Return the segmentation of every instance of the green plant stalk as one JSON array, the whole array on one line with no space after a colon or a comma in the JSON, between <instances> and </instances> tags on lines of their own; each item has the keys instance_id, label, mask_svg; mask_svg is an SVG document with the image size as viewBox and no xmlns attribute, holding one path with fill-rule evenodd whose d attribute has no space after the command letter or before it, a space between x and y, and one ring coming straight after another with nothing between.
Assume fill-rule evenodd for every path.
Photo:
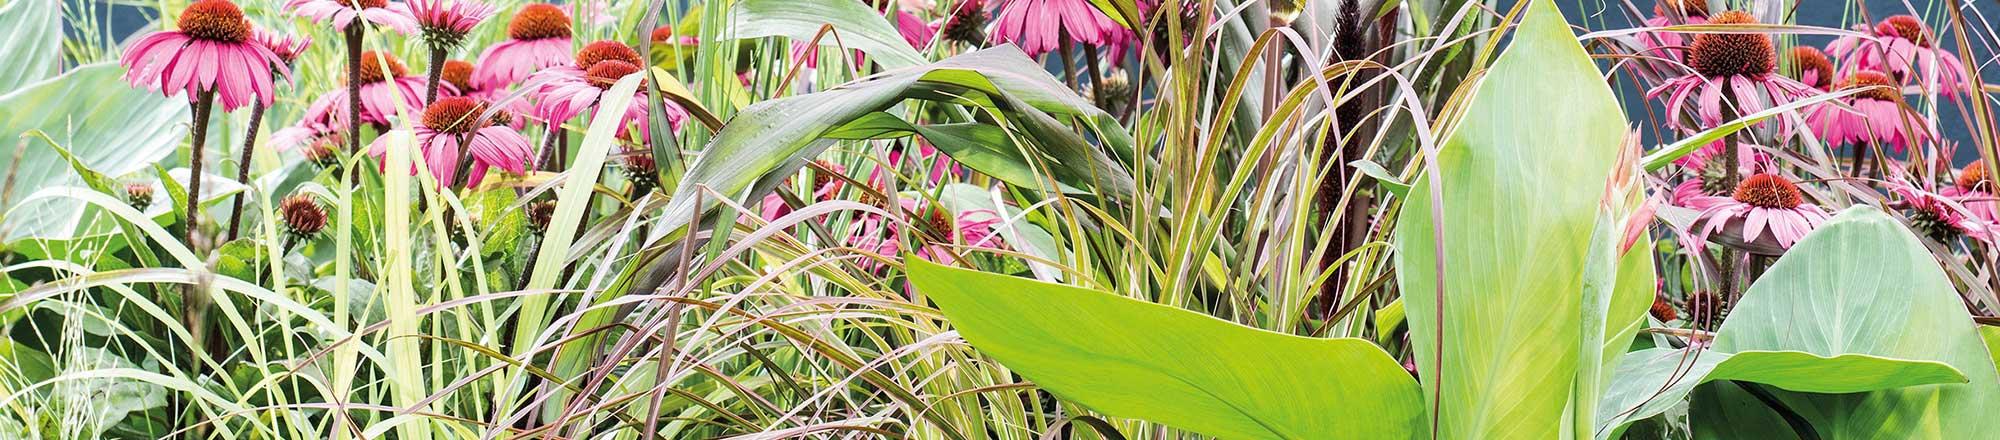
<instances>
[{"instance_id":1,"label":"green plant stalk","mask_svg":"<svg viewBox=\"0 0 2000 440\"><path fill-rule=\"evenodd\" d=\"M238 164L237 180L246 186L246 190L233 196L229 230L225 237L224 243L234 240L239 237L239 229L242 218L242 205L251 183L249 179L250 165L254 152L262 118L267 108L262 103L253 104L252 110L244 138L244 142Z\"/></svg>"}]
</instances>

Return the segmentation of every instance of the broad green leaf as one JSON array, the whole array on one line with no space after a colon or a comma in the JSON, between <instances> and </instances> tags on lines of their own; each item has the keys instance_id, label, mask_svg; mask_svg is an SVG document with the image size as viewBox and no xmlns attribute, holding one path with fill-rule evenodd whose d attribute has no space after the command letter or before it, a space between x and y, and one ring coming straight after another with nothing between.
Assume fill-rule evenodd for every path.
<instances>
[{"instance_id":1,"label":"broad green leaf","mask_svg":"<svg viewBox=\"0 0 2000 440\"><path fill-rule=\"evenodd\" d=\"M1417 181L1399 217L1397 273L1407 310L1412 346L1428 399L1435 405L1438 438L1545 439L1574 434L1568 409L1579 381L1582 352L1599 349L1604 338L1584 338L1582 289L1602 195L1626 127L1618 102L1554 5L1544 0L1530 6L1510 45L1483 77L1457 124L1439 150L1434 172ZM1593 317L1607 327L1616 316Z\"/></svg>"},{"instance_id":2,"label":"broad green leaf","mask_svg":"<svg viewBox=\"0 0 2000 440\"><path fill-rule=\"evenodd\" d=\"M1947 276L1908 228L1874 207L1858 206L1841 213L1795 245L1749 288L1715 335L1714 350L1724 352L1795 350L1823 357L1854 355L1946 364L1963 375L1963 382L1912 386L1861 393L1825 394L1826 389L1792 388L1813 393L1774 390L1775 398L1810 423L1820 439L1924 438L1960 439L1985 438L2000 430L2000 417L1992 417L2000 404L2000 372L1996 372L1993 357ZM1777 417L1754 400L1747 404L1697 398L1694 403L1694 425L1705 438L1745 438L1740 426L1706 423L1700 418L1721 408L1747 407ZM1850 368L1840 374L1865 376L1881 370ZM1843 381L1838 378L1814 378L1822 385Z\"/></svg>"},{"instance_id":3,"label":"broad green leaf","mask_svg":"<svg viewBox=\"0 0 2000 440\"><path fill-rule=\"evenodd\" d=\"M909 258L908 274L920 293L936 302L957 331L976 348L1050 392L1109 415L1146 419L1224 439L1402 439L1419 437L1425 432L1419 387L1397 363L1374 345L1358 338L1317 339L1253 329L1189 311L1092 290L947 267Z\"/></svg>"},{"instance_id":4,"label":"broad green leaf","mask_svg":"<svg viewBox=\"0 0 2000 440\"><path fill-rule=\"evenodd\" d=\"M1990 326L1981 326L1980 329L1981 334L1997 368L2000 368L2000 327Z\"/></svg>"},{"instance_id":5,"label":"broad green leaf","mask_svg":"<svg viewBox=\"0 0 2000 440\"><path fill-rule=\"evenodd\" d=\"M823 47L843 47L868 53L871 60L891 69L923 65L925 60L900 34L881 13L871 9L865 3L846 0L738 0L731 9L731 30L737 38L786 37L802 43L812 41L822 26L831 25L834 33L820 38L819 45Z\"/></svg>"},{"instance_id":6,"label":"broad green leaf","mask_svg":"<svg viewBox=\"0 0 2000 440\"><path fill-rule=\"evenodd\" d=\"M185 101L126 86L120 77L124 69L113 62L79 67L67 73L0 96L0 170L15 170L16 188L40 188L76 185L82 183L62 156L51 152L47 143L35 136L22 143L21 135L37 129L68 150L83 164L113 178L139 171L170 155L185 136L188 106ZM4 220L5 240L9 243L28 237L59 239L70 237L77 229L83 205L69 200L53 200L31 207L13 210ZM16 164L12 149L24 145L26 150ZM169 198L158 195L158 202Z\"/></svg>"},{"instance_id":7,"label":"broad green leaf","mask_svg":"<svg viewBox=\"0 0 2000 440\"><path fill-rule=\"evenodd\" d=\"M55 0L11 0L0 7L0 60L8 60L0 65L0 94L8 93L29 84L54 76L62 59L63 26L62 2Z\"/></svg>"},{"instance_id":8,"label":"broad green leaf","mask_svg":"<svg viewBox=\"0 0 2000 440\"><path fill-rule=\"evenodd\" d=\"M1616 438L1630 422L1660 414L1683 401L1696 386L1713 381L1732 380L1765 384L1792 391L1827 393L1853 393L1922 385L1963 383L1968 379L1956 369L1941 362L1897 359L1859 354L1845 354L1829 357L1798 351L1751 351L1732 353L1713 350L1694 351L1665 348L1653 348L1628 354L1617 370L1613 384L1599 410L1600 418L1596 439Z\"/></svg>"}]
</instances>

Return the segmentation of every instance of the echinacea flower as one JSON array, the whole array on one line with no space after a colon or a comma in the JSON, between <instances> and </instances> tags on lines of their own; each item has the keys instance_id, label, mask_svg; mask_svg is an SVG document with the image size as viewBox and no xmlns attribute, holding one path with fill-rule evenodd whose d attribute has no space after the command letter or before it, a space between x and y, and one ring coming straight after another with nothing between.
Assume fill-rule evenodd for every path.
<instances>
[{"instance_id":1,"label":"echinacea flower","mask_svg":"<svg viewBox=\"0 0 2000 440\"><path fill-rule=\"evenodd\" d=\"M916 232L878 216L867 216L855 225L861 232L852 239L853 246L887 257L894 257L902 252L902 239L907 238L917 247L910 252L925 260L946 264L956 261L952 247L959 246L978 248L1000 249L1005 247L995 226L1001 224L1001 217L995 211L984 209L970 209L955 213L949 208L938 203L925 203L913 198L900 198L902 212L915 217Z\"/></svg>"},{"instance_id":2,"label":"echinacea flower","mask_svg":"<svg viewBox=\"0 0 2000 440\"><path fill-rule=\"evenodd\" d=\"M1949 197L1963 205L1978 218L1989 223L2000 223L2000 199L1997 200L1989 180L1988 169L1982 160L1973 162L1961 170L1953 181L1953 186L1940 190L1940 195Z\"/></svg>"},{"instance_id":3,"label":"echinacea flower","mask_svg":"<svg viewBox=\"0 0 2000 440\"><path fill-rule=\"evenodd\" d=\"M330 23L337 29L347 29L357 19L407 35L417 32L418 24L409 7L403 3L384 0L289 0L284 8L298 15L319 23Z\"/></svg>"},{"instance_id":4,"label":"echinacea flower","mask_svg":"<svg viewBox=\"0 0 2000 440\"><path fill-rule=\"evenodd\" d=\"M410 0L408 8L422 32L422 36L433 45L449 48L458 46L467 34L478 24L493 15L497 11L494 6L475 0Z\"/></svg>"},{"instance_id":5,"label":"echinacea flower","mask_svg":"<svg viewBox=\"0 0 2000 440\"><path fill-rule=\"evenodd\" d=\"M1707 0L1662 0L1654 5L1654 16L1643 21L1644 26L1657 28L1678 25L1693 25L1708 24L1708 11ZM1664 57L1676 60L1681 59L1686 39L1682 34L1674 32L1643 32L1636 36L1641 43L1643 55Z\"/></svg>"},{"instance_id":6,"label":"echinacea flower","mask_svg":"<svg viewBox=\"0 0 2000 440\"><path fill-rule=\"evenodd\" d=\"M943 38L952 41L960 42L975 48L985 45L986 40L985 27L988 20L983 0L966 0L953 5L952 13L933 26L941 29Z\"/></svg>"},{"instance_id":7,"label":"echinacea flower","mask_svg":"<svg viewBox=\"0 0 2000 440\"><path fill-rule=\"evenodd\" d=\"M1881 72L1859 71L1851 74L1840 85L1840 89L1873 88L1836 100L1852 110L1829 104L1815 105L1806 115L1808 125L1823 141L1831 145L1852 144L1885 144L1893 146L1898 153L1911 145L1920 144L1930 139L1934 128L1931 120L1905 108L1893 79Z\"/></svg>"},{"instance_id":8,"label":"echinacea flower","mask_svg":"<svg viewBox=\"0 0 2000 440\"><path fill-rule=\"evenodd\" d=\"M134 208L143 211L147 209L152 203L154 192L153 185L142 183L127 183L124 187L128 204Z\"/></svg>"},{"instance_id":9,"label":"echinacea flower","mask_svg":"<svg viewBox=\"0 0 2000 440\"><path fill-rule=\"evenodd\" d=\"M424 108L421 100L424 86L424 79L408 75L406 67L390 53L369 51L363 53L360 71L361 123L388 126L392 117L396 116L399 108L414 112ZM344 90L335 90L322 95L309 105L299 127L312 128L318 131L327 129L336 130L346 128L349 93ZM445 87L447 95L456 94L455 88Z\"/></svg>"},{"instance_id":10,"label":"echinacea flower","mask_svg":"<svg viewBox=\"0 0 2000 440\"><path fill-rule=\"evenodd\" d=\"M1722 238L1730 244L1740 245L1753 252L1769 254L1781 253L1829 218L1829 214L1819 206L1806 203L1802 192L1792 182L1781 176L1773 174L1756 174L1743 179L1730 197L1713 197L1701 202L1707 206L1698 215L1696 224L1700 231L1698 238L1704 242L1717 233L1723 233Z\"/></svg>"},{"instance_id":11,"label":"echinacea flower","mask_svg":"<svg viewBox=\"0 0 2000 440\"><path fill-rule=\"evenodd\" d=\"M1824 52L1811 46L1795 46L1789 53L1788 62L1785 69L1785 75L1813 88L1824 90L1831 88L1836 77L1834 65Z\"/></svg>"},{"instance_id":12,"label":"echinacea flower","mask_svg":"<svg viewBox=\"0 0 2000 440\"><path fill-rule=\"evenodd\" d=\"M206 92L214 92L226 112L255 102L267 106L274 101L273 73L289 77L290 71L284 60L265 45L252 41L253 28L236 5L226 0L202 0L189 5L177 19L178 30L156 32L143 37L125 51L120 63L128 70L124 78L133 86L160 92L166 96L185 94L192 103Z\"/></svg>"},{"instance_id":13,"label":"echinacea flower","mask_svg":"<svg viewBox=\"0 0 2000 440\"><path fill-rule=\"evenodd\" d=\"M481 89L501 89L516 83L540 70L562 65L571 59L571 18L560 7L544 3L532 3L522 7L509 22L508 39L490 46L478 57L476 73L471 82Z\"/></svg>"},{"instance_id":14,"label":"echinacea flower","mask_svg":"<svg viewBox=\"0 0 2000 440\"><path fill-rule=\"evenodd\" d=\"M505 111L490 111L487 104L468 97L444 97L424 109L421 123L412 129L416 144L422 154L424 164L441 185L451 185L457 180L460 167L467 167L470 173L464 180L466 187L477 187L491 167L518 174L525 172L531 154L529 140L495 116L504 115ZM369 154L380 157L386 154L388 136L378 137L370 147ZM460 163L467 154L473 161L468 164Z\"/></svg>"},{"instance_id":15,"label":"echinacea flower","mask_svg":"<svg viewBox=\"0 0 2000 440\"><path fill-rule=\"evenodd\" d=\"M1118 45L1129 31L1087 0L1000 0L992 39L998 43L1016 43L1026 55L1032 58L1059 48L1063 39L1077 43L1101 46Z\"/></svg>"},{"instance_id":16,"label":"echinacea flower","mask_svg":"<svg viewBox=\"0 0 2000 440\"><path fill-rule=\"evenodd\" d=\"M1670 200L1671 204L1698 210L1703 210L1732 194L1734 189L1728 182L1729 175L1724 165L1726 161L1720 155L1726 148L1726 142L1718 141L1701 147L1678 159L1673 162L1693 176L1674 187ZM1739 175L1747 175L1771 170L1774 166L1769 155L1757 151L1758 145L1739 145L1737 160Z\"/></svg>"},{"instance_id":17,"label":"echinacea flower","mask_svg":"<svg viewBox=\"0 0 2000 440\"><path fill-rule=\"evenodd\" d=\"M1692 73L1669 80L1647 92L1648 99L1666 95L1670 126L1683 129L1699 129L1718 126L1722 123L1725 110L1733 110L1736 115L1750 114L1815 94L1810 86L1774 73L1776 54L1769 35L1754 33L1720 33L1696 35L1687 55L1687 64L1694 69ZM1748 24L1757 22L1747 12L1729 11L1715 17L1711 24ZM1682 121L1684 109L1693 100L1693 113L1698 126L1687 126ZM1779 120L1780 131L1786 130L1788 125Z\"/></svg>"},{"instance_id":18,"label":"echinacea flower","mask_svg":"<svg viewBox=\"0 0 2000 440\"><path fill-rule=\"evenodd\" d=\"M1898 180L1889 185L1890 192L1900 198L1896 205L1911 209L1909 217L1912 229L1940 242L1949 243L1961 236L1984 242L1990 242L1994 224L1982 219L1971 209L1948 196L1922 189L1909 182Z\"/></svg>"},{"instance_id":19,"label":"echinacea flower","mask_svg":"<svg viewBox=\"0 0 2000 440\"><path fill-rule=\"evenodd\" d=\"M620 42L605 40L591 43L575 54L574 64L549 68L535 73L527 82L536 94L535 117L552 122L568 120L598 105L605 92L620 79L627 75L640 72L643 64L634 50ZM641 134L649 128L649 110L643 87L627 105L619 132L621 137L630 135L623 127L634 125ZM663 105L671 127L677 131L687 116L683 109L669 101Z\"/></svg>"},{"instance_id":20,"label":"echinacea flower","mask_svg":"<svg viewBox=\"0 0 2000 440\"><path fill-rule=\"evenodd\" d=\"M274 53L283 65L290 66L314 41L308 36L303 37L268 31L256 28L253 32L253 39Z\"/></svg>"},{"instance_id":21,"label":"echinacea flower","mask_svg":"<svg viewBox=\"0 0 2000 440\"><path fill-rule=\"evenodd\" d=\"M1871 28L1860 29L1871 36L1842 36L1828 45L1828 52L1843 61L1842 72L1877 71L1887 73L1903 81L1913 80L1925 89L1940 92L1949 97L1956 97L1965 85L1965 64L1953 53L1935 46L1936 40L1922 21L1913 15L1896 15L1885 19Z\"/></svg>"},{"instance_id":22,"label":"echinacea flower","mask_svg":"<svg viewBox=\"0 0 2000 440\"><path fill-rule=\"evenodd\" d=\"M650 150L641 149L624 152L617 159L617 170L631 185L633 199L648 193L659 187L659 181L657 163Z\"/></svg>"}]
</instances>

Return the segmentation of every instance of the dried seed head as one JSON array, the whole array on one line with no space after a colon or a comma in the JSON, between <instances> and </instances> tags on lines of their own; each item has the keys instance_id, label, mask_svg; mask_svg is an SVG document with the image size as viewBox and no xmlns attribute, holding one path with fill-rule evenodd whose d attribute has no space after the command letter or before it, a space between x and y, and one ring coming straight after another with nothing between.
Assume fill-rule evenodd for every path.
<instances>
[{"instance_id":1,"label":"dried seed head","mask_svg":"<svg viewBox=\"0 0 2000 440\"><path fill-rule=\"evenodd\" d=\"M283 222L289 233L299 237L311 237L323 230L327 222L327 216L323 207L310 195L301 193L287 197L281 203L279 209Z\"/></svg>"},{"instance_id":2,"label":"dried seed head","mask_svg":"<svg viewBox=\"0 0 2000 440\"><path fill-rule=\"evenodd\" d=\"M1686 305L1690 321L1697 321L1711 323L1717 323L1722 319L1725 308L1720 297L1712 292L1703 290L1691 293L1687 298Z\"/></svg>"},{"instance_id":3,"label":"dried seed head","mask_svg":"<svg viewBox=\"0 0 2000 440\"><path fill-rule=\"evenodd\" d=\"M530 230L534 233L539 235L545 232L552 218L556 208L556 202L552 200L541 200L530 203L526 208L525 214Z\"/></svg>"}]
</instances>

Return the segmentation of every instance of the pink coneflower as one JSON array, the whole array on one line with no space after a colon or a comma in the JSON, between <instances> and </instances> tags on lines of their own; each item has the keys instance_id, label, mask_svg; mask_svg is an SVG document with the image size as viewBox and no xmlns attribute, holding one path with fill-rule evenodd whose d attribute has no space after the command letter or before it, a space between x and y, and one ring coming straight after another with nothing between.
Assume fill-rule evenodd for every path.
<instances>
[{"instance_id":1,"label":"pink coneflower","mask_svg":"<svg viewBox=\"0 0 2000 440\"><path fill-rule=\"evenodd\" d=\"M1816 48L1809 46L1795 46L1789 53L1788 61L1785 71L1786 76L1809 86L1822 90L1830 89L1836 77L1834 66L1826 54Z\"/></svg>"},{"instance_id":2,"label":"pink coneflower","mask_svg":"<svg viewBox=\"0 0 2000 440\"><path fill-rule=\"evenodd\" d=\"M923 259L948 265L955 261L953 246L965 246L979 248L1002 249L1005 245L995 228L1002 220L995 211L981 209L966 210L955 214L941 204L924 202L911 198L901 198L900 203L903 212L917 217L916 227L921 231L909 231L895 223L877 216L867 216L855 225L861 233L854 236L852 242L855 247L893 258L902 252L902 238L906 237L918 247L911 252Z\"/></svg>"},{"instance_id":3,"label":"pink coneflower","mask_svg":"<svg viewBox=\"0 0 2000 440\"><path fill-rule=\"evenodd\" d=\"M411 0L410 9L421 29L423 37L429 50L429 71L427 76L425 102L435 101L445 60L451 50L461 44L469 31L480 22L494 14L495 7L476 0Z\"/></svg>"},{"instance_id":4,"label":"pink coneflower","mask_svg":"<svg viewBox=\"0 0 2000 440\"><path fill-rule=\"evenodd\" d=\"M417 32L418 24L407 5L399 2L390 2L386 0L291 0L286 3L285 8L300 16L315 22L332 24L337 29L346 29L357 19L407 35Z\"/></svg>"},{"instance_id":5,"label":"pink coneflower","mask_svg":"<svg viewBox=\"0 0 2000 440\"><path fill-rule=\"evenodd\" d=\"M1698 202L1706 206L1697 218L1696 224L1700 229L1699 238L1704 241L1717 232L1723 232L1722 238L1733 244L1741 245L1747 250L1760 253L1781 253L1830 217L1821 207L1806 203L1800 190L1786 178L1773 174L1755 174L1744 179L1736 188L1731 197L1714 197Z\"/></svg>"},{"instance_id":6,"label":"pink coneflower","mask_svg":"<svg viewBox=\"0 0 2000 440\"><path fill-rule=\"evenodd\" d=\"M1997 200L1989 181L1988 170L1983 161L1975 161L1961 170L1951 186L1940 191L1940 195L1949 197L1963 205L1976 217L1988 223L2000 223L2000 200Z\"/></svg>"},{"instance_id":7,"label":"pink coneflower","mask_svg":"<svg viewBox=\"0 0 2000 440\"><path fill-rule=\"evenodd\" d=\"M552 122L565 121L598 105L601 97L616 81L630 74L640 72L642 63L634 49L614 41L605 40L591 43L577 53L573 65L549 68L535 73L528 82L534 89L536 97L535 117ZM644 89L638 91L638 98L631 100L625 111L623 124L636 127L642 133L649 129L648 107ZM687 116L683 109L671 102L664 104L671 127L677 131ZM620 137L629 136L629 132L621 128Z\"/></svg>"},{"instance_id":8,"label":"pink coneflower","mask_svg":"<svg viewBox=\"0 0 2000 440\"><path fill-rule=\"evenodd\" d=\"M1909 182L1898 180L1889 185L1890 192L1900 198L1898 206L1911 209L1909 217L1912 228L1939 242L1948 243L1961 236L1984 242L1990 242L1994 224L1984 220L1973 210L1947 196L1921 189Z\"/></svg>"},{"instance_id":9,"label":"pink coneflower","mask_svg":"<svg viewBox=\"0 0 2000 440\"><path fill-rule=\"evenodd\" d=\"M1704 210L1732 194L1735 188L1728 183L1730 177L1726 170L1725 162L1720 155L1726 148L1724 142L1717 141L1696 150L1673 162L1686 170L1693 177L1674 187L1670 201L1674 205L1699 210ZM1772 169L1773 165L1769 156L1757 151L1754 145L1738 145L1738 174L1752 174Z\"/></svg>"},{"instance_id":10,"label":"pink coneflower","mask_svg":"<svg viewBox=\"0 0 2000 440\"><path fill-rule=\"evenodd\" d=\"M253 33L253 39L274 53L282 64L288 66L298 58L314 41L308 36L303 37L257 29Z\"/></svg>"},{"instance_id":11,"label":"pink coneflower","mask_svg":"<svg viewBox=\"0 0 2000 440\"><path fill-rule=\"evenodd\" d=\"M1128 31L1087 0L1000 0L993 37L996 42L1017 44L1031 58L1058 49L1063 38L1078 43L1100 46L1120 44Z\"/></svg>"},{"instance_id":12,"label":"pink coneflower","mask_svg":"<svg viewBox=\"0 0 2000 440\"><path fill-rule=\"evenodd\" d=\"M1869 37L1843 36L1828 44L1828 52L1843 61L1842 72L1875 71L1886 72L1901 80L1913 80L1924 88L1942 93L1949 97L1956 97L1965 85L1965 65L1954 53L1935 46L1936 41L1925 24L1913 15L1897 15L1885 19L1871 28L1861 30L1873 34Z\"/></svg>"},{"instance_id":13,"label":"pink coneflower","mask_svg":"<svg viewBox=\"0 0 2000 440\"><path fill-rule=\"evenodd\" d=\"M845 181L831 174L844 173L845 168L837 164L823 160L815 160L819 167L813 170L811 186L813 193L807 203L831 200L835 197L843 186ZM767 222L774 221L792 212L791 207L785 203L782 197L774 193L768 195L762 200L760 212L761 218Z\"/></svg>"},{"instance_id":14,"label":"pink coneflower","mask_svg":"<svg viewBox=\"0 0 2000 440\"><path fill-rule=\"evenodd\" d=\"M501 89L518 82L541 69L563 65L571 59L571 18L561 8L545 3L534 3L523 6L509 22L508 31L509 39L488 47L477 59L478 70L472 82L482 89Z\"/></svg>"},{"instance_id":15,"label":"pink coneflower","mask_svg":"<svg viewBox=\"0 0 2000 440\"><path fill-rule=\"evenodd\" d=\"M178 30L155 32L140 39L125 52L120 63L129 70L124 78L134 86L160 92L169 97L185 93L190 101L199 99L203 92L214 92L227 112L254 102L269 105L274 99L273 72L289 77L290 70L283 59L269 48L252 40L253 29L237 6L225 0L201 0L188 6L177 20Z\"/></svg>"},{"instance_id":16,"label":"pink coneflower","mask_svg":"<svg viewBox=\"0 0 2000 440\"><path fill-rule=\"evenodd\" d=\"M499 168L516 174L525 172L530 155L529 141L503 121L494 118L506 112L490 112L486 104L467 97L445 97L424 110L421 124L413 128L415 141L423 156L423 162L441 184L457 182L461 168L469 168L470 173L463 181L466 187L476 187L483 179L489 168ZM378 157L385 156L388 136L379 137L370 147L370 154ZM471 163L461 162L469 155Z\"/></svg>"},{"instance_id":17,"label":"pink coneflower","mask_svg":"<svg viewBox=\"0 0 2000 440\"><path fill-rule=\"evenodd\" d=\"M475 0L410 0L408 7L426 40L445 47L454 47L461 43L466 35L478 24L496 13L494 6Z\"/></svg>"},{"instance_id":18,"label":"pink coneflower","mask_svg":"<svg viewBox=\"0 0 2000 440\"><path fill-rule=\"evenodd\" d=\"M360 121L365 124L388 125L397 112L399 107L411 111L417 111L425 107L421 100L423 79L409 76L406 67L390 53L368 51L363 53L359 79L361 102ZM348 108L349 94L339 91L333 91L321 96L308 107L300 125L304 127L330 127L334 129L347 127L344 109ZM447 86L450 94L456 94L456 90Z\"/></svg>"},{"instance_id":19,"label":"pink coneflower","mask_svg":"<svg viewBox=\"0 0 2000 440\"><path fill-rule=\"evenodd\" d=\"M1699 129L1721 125L1726 104L1737 115L1754 113L1776 105L1782 105L1815 93L1812 87L1774 73L1775 51L1769 36L1762 34L1702 34L1695 36L1687 55L1687 63L1695 72L1668 81L1648 91L1648 100L1666 94L1671 127L1686 129ZM1715 17L1711 24L1748 24L1757 22L1749 14L1739 11L1729 11ZM1691 127L1683 124L1684 108L1691 100L1695 100L1693 111L1698 126ZM1781 121L1778 125L1782 131L1789 126Z\"/></svg>"},{"instance_id":20,"label":"pink coneflower","mask_svg":"<svg viewBox=\"0 0 2000 440\"><path fill-rule=\"evenodd\" d=\"M1807 113L1807 124L1823 141L1831 145L1851 143L1862 144L1890 144L1899 152L1914 144L1919 144L1930 139L1933 129L1931 121L1903 107L1896 85L1888 75L1872 71L1859 71L1848 76L1841 85L1841 89L1874 88L1837 100L1852 110L1833 105L1817 105Z\"/></svg>"},{"instance_id":21,"label":"pink coneflower","mask_svg":"<svg viewBox=\"0 0 2000 440\"><path fill-rule=\"evenodd\" d=\"M1678 25L1699 25L1708 23L1708 9L1706 0L1664 0L1654 5L1655 15L1643 21L1645 26L1657 28ZM1681 60L1686 38L1678 32L1645 32L1636 36L1642 44L1643 55L1664 57L1675 60Z\"/></svg>"}]
</instances>

